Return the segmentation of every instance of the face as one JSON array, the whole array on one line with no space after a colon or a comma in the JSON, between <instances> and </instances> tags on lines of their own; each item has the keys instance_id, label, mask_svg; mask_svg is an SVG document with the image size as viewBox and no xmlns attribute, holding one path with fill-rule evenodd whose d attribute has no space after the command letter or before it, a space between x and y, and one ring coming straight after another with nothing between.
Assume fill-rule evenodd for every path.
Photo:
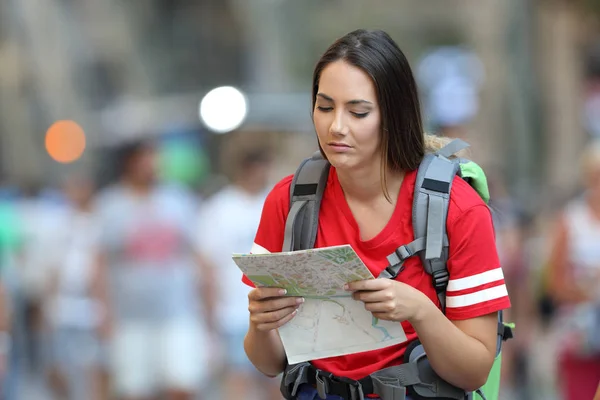
<instances>
[{"instance_id":1,"label":"face","mask_svg":"<svg viewBox=\"0 0 600 400\"><path fill-rule=\"evenodd\" d=\"M154 148L149 147L141 150L136 154L135 154L131 160L131 178L139 183L148 184L152 183L155 179L157 174L157 154Z\"/></svg>"},{"instance_id":2,"label":"face","mask_svg":"<svg viewBox=\"0 0 600 400\"><path fill-rule=\"evenodd\" d=\"M247 184L257 190L261 190L268 185L271 169L270 164L266 162L264 163L256 163L247 167L244 172L243 178Z\"/></svg>"},{"instance_id":3,"label":"face","mask_svg":"<svg viewBox=\"0 0 600 400\"><path fill-rule=\"evenodd\" d=\"M81 177L77 176L73 177L66 182L64 189L65 193L68 198L74 205L79 206L84 206L89 203L93 196L94 190L94 185L92 181L85 177Z\"/></svg>"},{"instance_id":4,"label":"face","mask_svg":"<svg viewBox=\"0 0 600 400\"><path fill-rule=\"evenodd\" d=\"M368 75L362 70L343 61L336 61L325 67L321 74L316 99L313 119L320 146L331 164L339 170L379 166L381 161L380 147L381 137L381 117L374 84Z\"/></svg>"}]
</instances>

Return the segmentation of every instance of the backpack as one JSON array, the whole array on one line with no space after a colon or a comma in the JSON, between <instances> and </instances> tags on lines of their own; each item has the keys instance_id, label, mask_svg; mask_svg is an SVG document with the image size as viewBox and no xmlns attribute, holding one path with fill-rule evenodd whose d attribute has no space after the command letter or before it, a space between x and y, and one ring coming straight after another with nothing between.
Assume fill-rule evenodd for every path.
<instances>
[{"instance_id":1,"label":"backpack","mask_svg":"<svg viewBox=\"0 0 600 400\"><path fill-rule=\"evenodd\" d=\"M446 220L452 184L455 176L459 176L471 185L487 205L489 198L489 194L486 177L482 169L473 161L453 156L470 145L456 138L434 153L427 153L418 169L415 187L412 214L415 240L399 247L387 257L389 265L378 277L394 279L402 269L405 261L412 256L418 255L421 259L424 269L432 278L432 284L436 290L443 311L445 312L446 289L449 279L449 275L446 265L448 258L448 239L446 229ZM319 151L299 165L292 181L290 191L290 210L286 221L283 251L293 251L309 249L314 246L318 227L320 205L328 178L330 165ZM429 367L429 371L424 371L429 364L426 360L423 347L417 342L407 350L405 361L419 363L418 373L421 380L420 384L405 385L412 399L439 398L459 398L476 399L475 394L467 393L445 382ZM498 398L500 375L502 342L512 337L512 325L504 323L501 310L498 314L498 335L496 357L487 382L477 393L481 399L494 400ZM282 383L282 392L286 398L293 398L293 394L289 393L289 385L294 381L293 377L286 377L287 371L298 371L297 366L287 366ZM384 377L390 379L389 373Z\"/></svg>"}]
</instances>

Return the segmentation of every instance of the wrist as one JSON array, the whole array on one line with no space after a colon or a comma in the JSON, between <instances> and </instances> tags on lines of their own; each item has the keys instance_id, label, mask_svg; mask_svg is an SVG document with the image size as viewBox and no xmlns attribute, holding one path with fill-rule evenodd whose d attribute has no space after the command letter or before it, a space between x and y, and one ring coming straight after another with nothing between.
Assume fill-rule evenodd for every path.
<instances>
[{"instance_id":1,"label":"wrist","mask_svg":"<svg viewBox=\"0 0 600 400\"><path fill-rule=\"evenodd\" d=\"M413 317L408 321L415 327L422 324L426 321L430 320L432 315L440 311L432 300L423 293L419 292L421 294L420 299L419 305Z\"/></svg>"}]
</instances>

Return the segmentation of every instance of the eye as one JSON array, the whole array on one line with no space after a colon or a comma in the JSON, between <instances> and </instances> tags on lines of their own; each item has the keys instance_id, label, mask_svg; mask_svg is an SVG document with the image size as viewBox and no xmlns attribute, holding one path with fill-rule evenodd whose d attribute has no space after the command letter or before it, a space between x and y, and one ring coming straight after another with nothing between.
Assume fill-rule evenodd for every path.
<instances>
[{"instance_id":1,"label":"eye","mask_svg":"<svg viewBox=\"0 0 600 400\"><path fill-rule=\"evenodd\" d=\"M316 108L320 111L324 112L328 112L332 110L334 108L330 107L318 106Z\"/></svg>"},{"instance_id":2,"label":"eye","mask_svg":"<svg viewBox=\"0 0 600 400\"><path fill-rule=\"evenodd\" d=\"M351 114L357 118L364 118L368 116L369 114L369 112L361 113L351 112Z\"/></svg>"}]
</instances>

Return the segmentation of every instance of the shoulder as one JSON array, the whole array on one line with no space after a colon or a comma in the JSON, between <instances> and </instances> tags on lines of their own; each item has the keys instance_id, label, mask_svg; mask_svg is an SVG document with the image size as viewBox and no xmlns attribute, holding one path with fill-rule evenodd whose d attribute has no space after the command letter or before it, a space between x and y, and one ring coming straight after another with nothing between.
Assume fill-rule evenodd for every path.
<instances>
[{"instance_id":1,"label":"shoulder","mask_svg":"<svg viewBox=\"0 0 600 400\"><path fill-rule=\"evenodd\" d=\"M202 200L201 207L205 214L220 213L233 207L239 206L239 200L240 196L238 191L230 185L226 185L215 193L208 197Z\"/></svg>"},{"instance_id":2,"label":"shoulder","mask_svg":"<svg viewBox=\"0 0 600 400\"><path fill-rule=\"evenodd\" d=\"M119 201L124 197L124 193L122 187L118 184L114 184L103 189L97 194L95 202L96 206L101 208L112 204Z\"/></svg>"},{"instance_id":3,"label":"shoulder","mask_svg":"<svg viewBox=\"0 0 600 400\"><path fill-rule=\"evenodd\" d=\"M467 214L475 214L491 218L491 211L487 205L475 190L463 179L457 176L452 183L448 213L448 222L450 223L454 222L458 219Z\"/></svg>"},{"instance_id":4,"label":"shoulder","mask_svg":"<svg viewBox=\"0 0 600 400\"><path fill-rule=\"evenodd\" d=\"M289 208L290 200L290 190L294 175L290 175L285 177L275 184L268 194L265 201L265 208L268 206L272 207L275 206L278 208Z\"/></svg>"}]
</instances>

